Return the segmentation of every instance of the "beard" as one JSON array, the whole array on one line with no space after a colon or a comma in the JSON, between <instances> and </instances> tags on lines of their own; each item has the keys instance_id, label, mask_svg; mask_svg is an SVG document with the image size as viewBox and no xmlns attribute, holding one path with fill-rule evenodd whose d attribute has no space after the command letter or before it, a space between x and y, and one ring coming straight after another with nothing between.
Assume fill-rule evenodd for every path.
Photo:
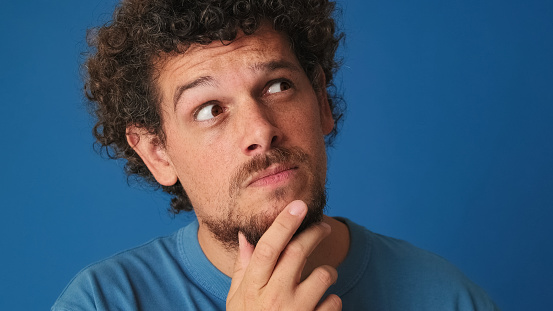
<instances>
[{"instance_id":1,"label":"beard","mask_svg":"<svg viewBox=\"0 0 553 311\"><path fill-rule=\"evenodd\" d=\"M269 228L278 215L289 202L285 201L286 194L292 189L284 187L276 189L271 196L273 206L265 211L251 215L240 215L236 213L238 205L238 198L241 194L241 186L248 177L257 172L266 169L273 164L282 163L308 167L308 178L311 182L307 184L309 197L303 199L308 207L307 213L295 235L300 233L312 225L322 221L324 209L326 205L326 191L324 181L317 173L320 168L313 167L308 155L298 147L289 148L277 147L265 154L256 156L239 168L231 178L229 191L231 199L227 208L228 212L225 218L204 218L202 221L218 241L229 250L234 250L238 248L238 233L242 232L249 243L256 246L262 236Z\"/></svg>"}]
</instances>

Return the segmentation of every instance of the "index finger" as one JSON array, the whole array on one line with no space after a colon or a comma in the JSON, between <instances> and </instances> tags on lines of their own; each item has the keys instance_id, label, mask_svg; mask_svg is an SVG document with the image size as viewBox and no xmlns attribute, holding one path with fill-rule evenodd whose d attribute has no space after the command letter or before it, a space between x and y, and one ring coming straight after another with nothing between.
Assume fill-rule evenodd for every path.
<instances>
[{"instance_id":1,"label":"index finger","mask_svg":"<svg viewBox=\"0 0 553 311\"><path fill-rule=\"evenodd\" d=\"M288 204L286 208L277 216L273 223L261 238L256 246L251 258L250 263L244 275L244 281L249 282L258 288L261 288L267 284L271 276L282 251L283 251L299 227L307 212L307 206L303 201L297 200Z\"/></svg>"}]
</instances>

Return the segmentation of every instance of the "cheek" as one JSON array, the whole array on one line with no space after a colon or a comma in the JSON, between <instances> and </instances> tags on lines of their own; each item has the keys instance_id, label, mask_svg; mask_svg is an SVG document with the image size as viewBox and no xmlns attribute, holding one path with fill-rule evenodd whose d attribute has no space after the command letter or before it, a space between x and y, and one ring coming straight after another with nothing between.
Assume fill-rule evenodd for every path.
<instances>
[{"instance_id":1,"label":"cheek","mask_svg":"<svg viewBox=\"0 0 553 311\"><path fill-rule=\"evenodd\" d=\"M227 196L228 186L223 185L224 180L220 180L222 175L216 174L213 170L206 168L199 170L192 170L181 179L181 183L188 195L191 202L195 209L202 209L206 206L215 205L219 205L223 199Z\"/></svg>"},{"instance_id":2,"label":"cheek","mask_svg":"<svg viewBox=\"0 0 553 311\"><path fill-rule=\"evenodd\" d=\"M292 126L294 134L294 136L302 138L307 145L318 147L321 143L324 144L324 135L319 116L318 111L311 111L303 113L301 118L295 118Z\"/></svg>"},{"instance_id":3,"label":"cheek","mask_svg":"<svg viewBox=\"0 0 553 311\"><path fill-rule=\"evenodd\" d=\"M223 200L228 197L229 181L229 177L232 173L232 169L237 165L230 161L230 153L222 149L221 146L205 146L201 148L188 148L185 150L175 151L174 158L178 159L174 164L179 179L194 206L201 205L210 202L218 202Z\"/></svg>"},{"instance_id":4,"label":"cheek","mask_svg":"<svg viewBox=\"0 0 553 311\"><path fill-rule=\"evenodd\" d=\"M321 125L319 111L314 103L308 104L303 104L297 101L295 109L286 110L276 112L279 120L281 120L280 126L282 130L288 130L286 131L302 134L299 136L316 135L321 131ZM309 103L308 99L305 103Z\"/></svg>"}]
</instances>

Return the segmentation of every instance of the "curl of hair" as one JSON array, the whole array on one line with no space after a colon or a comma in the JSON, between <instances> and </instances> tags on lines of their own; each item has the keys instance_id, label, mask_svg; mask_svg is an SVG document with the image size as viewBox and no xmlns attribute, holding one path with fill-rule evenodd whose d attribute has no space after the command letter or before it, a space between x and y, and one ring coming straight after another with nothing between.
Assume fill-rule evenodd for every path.
<instances>
[{"instance_id":1,"label":"curl of hair","mask_svg":"<svg viewBox=\"0 0 553 311\"><path fill-rule=\"evenodd\" d=\"M139 156L127 142L126 127L132 125L143 128L157 137L160 144L165 143L159 97L155 83L155 65L153 60L165 53L183 53L192 44L208 44L214 41L233 40L239 30L248 35L255 32L262 20L270 21L275 29L287 35L300 63L314 87L319 66L326 77L328 96L336 126L326 138L327 144L331 143L336 134L345 108L343 100L336 93L332 78L339 66L335 58L335 53L344 34L337 33L335 22L332 16L336 4L327 0L123 0L114 13L112 21L89 32L88 41L92 49L84 65L87 71L84 89L97 122L93 128L97 146L109 157L126 159L125 171L128 176L138 176L150 184L172 195L171 210L176 213L193 209L187 194L179 182L171 186L160 186Z\"/></svg>"}]
</instances>

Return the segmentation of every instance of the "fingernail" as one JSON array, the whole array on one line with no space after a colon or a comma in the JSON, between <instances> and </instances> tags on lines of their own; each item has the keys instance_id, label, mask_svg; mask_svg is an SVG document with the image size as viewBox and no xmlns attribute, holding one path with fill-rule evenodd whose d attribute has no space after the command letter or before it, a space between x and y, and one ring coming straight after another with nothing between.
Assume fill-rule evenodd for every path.
<instances>
[{"instance_id":1,"label":"fingernail","mask_svg":"<svg viewBox=\"0 0 553 311\"><path fill-rule=\"evenodd\" d=\"M301 202L294 202L290 208L289 211L290 214L296 216L300 215L304 210L305 209L305 205L300 203Z\"/></svg>"},{"instance_id":2,"label":"fingernail","mask_svg":"<svg viewBox=\"0 0 553 311\"><path fill-rule=\"evenodd\" d=\"M331 226L328 224L324 222L320 222L320 225L325 228L329 230L331 229Z\"/></svg>"}]
</instances>

